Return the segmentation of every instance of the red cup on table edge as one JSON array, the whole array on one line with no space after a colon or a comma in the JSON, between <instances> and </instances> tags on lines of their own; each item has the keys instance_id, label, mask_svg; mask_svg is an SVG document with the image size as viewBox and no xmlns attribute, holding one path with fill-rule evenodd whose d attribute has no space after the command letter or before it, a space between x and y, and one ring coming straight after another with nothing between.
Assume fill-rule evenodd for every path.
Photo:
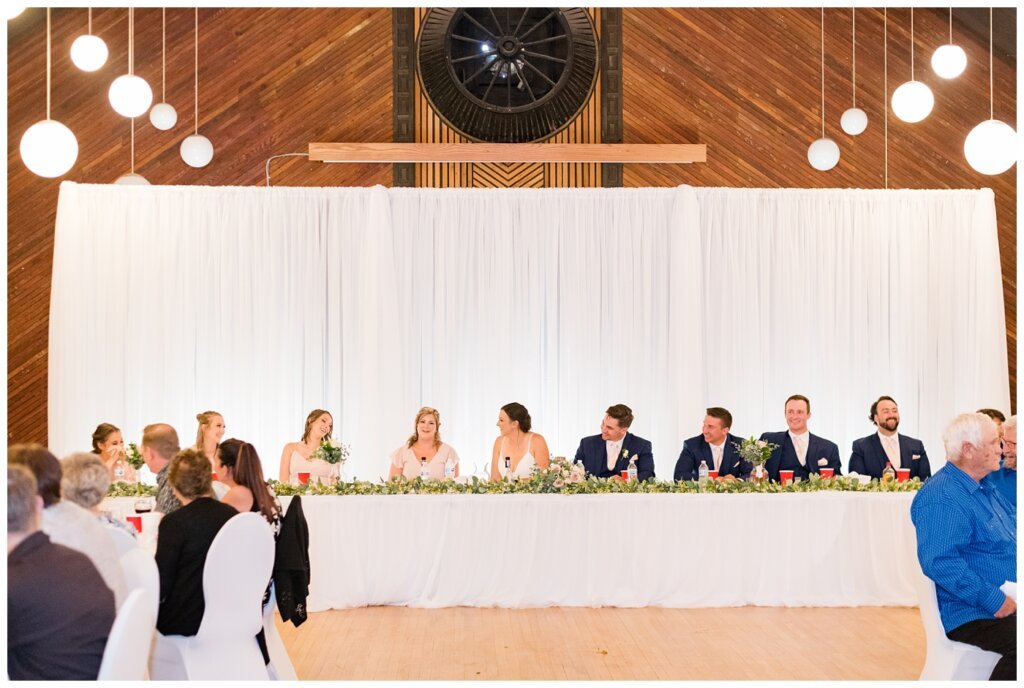
<instances>
[{"instance_id":1,"label":"red cup on table edge","mask_svg":"<svg viewBox=\"0 0 1024 688\"><path fill-rule=\"evenodd\" d=\"M708 478L713 479L718 479L719 475L719 471L715 470L709 470L708 474Z\"/></svg>"},{"instance_id":2,"label":"red cup on table edge","mask_svg":"<svg viewBox=\"0 0 1024 688\"><path fill-rule=\"evenodd\" d=\"M901 483L909 480L910 476L910 468L900 468L896 470L897 482Z\"/></svg>"},{"instance_id":3,"label":"red cup on table edge","mask_svg":"<svg viewBox=\"0 0 1024 688\"><path fill-rule=\"evenodd\" d=\"M628 469L625 469L620 472L620 476L622 480L628 481L629 480Z\"/></svg>"},{"instance_id":4,"label":"red cup on table edge","mask_svg":"<svg viewBox=\"0 0 1024 688\"><path fill-rule=\"evenodd\" d=\"M308 484L310 477L310 473L306 472L301 472L297 474L300 484Z\"/></svg>"},{"instance_id":5,"label":"red cup on table edge","mask_svg":"<svg viewBox=\"0 0 1024 688\"><path fill-rule=\"evenodd\" d=\"M830 468L820 468L820 475L822 479L833 478L834 476L834 469Z\"/></svg>"},{"instance_id":6,"label":"red cup on table edge","mask_svg":"<svg viewBox=\"0 0 1024 688\"><path fill-rule=\"evenodd\" d=\"M794 470L780 470L779 472L781 484L784 486L793 481L794 474Z\"/></svg>"},{"instance_id":7,"label":"red cup on table edge","mask_svg":"<svg viewBox=\"0 0 1024 688\"><path fill-rule=\"evenodd\" d=\"M126 520L133 525L137 533L142 533L142 517L138 515L133 516L127 516Z\"/></svg>"}]
</instances>

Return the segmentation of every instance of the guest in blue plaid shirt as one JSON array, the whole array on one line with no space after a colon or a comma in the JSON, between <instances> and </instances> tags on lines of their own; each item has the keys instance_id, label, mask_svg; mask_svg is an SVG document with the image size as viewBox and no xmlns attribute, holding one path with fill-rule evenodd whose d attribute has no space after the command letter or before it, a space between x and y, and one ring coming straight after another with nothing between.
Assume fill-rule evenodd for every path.
<instances>
[{"instance_id":1,"label":"guest in blue plaid shirt","mask_svg":"<svg viewBox=\"0 0 1024 688\"><path fill-rule=\"evenodd\" d=\"M999 469L1000 443L997 425L988 417L979 413L959 415L948 424L943 436L948 462L918 491L911 508L911 516L917 532L919 562L925 574L935 582L940 615L947 637L1003 655L991 674L991 680L1016 680L1016 602L999 588L1006 581L1016 581L1016 510L999 492L983 478Z\"/></svg>"}]
</instances>

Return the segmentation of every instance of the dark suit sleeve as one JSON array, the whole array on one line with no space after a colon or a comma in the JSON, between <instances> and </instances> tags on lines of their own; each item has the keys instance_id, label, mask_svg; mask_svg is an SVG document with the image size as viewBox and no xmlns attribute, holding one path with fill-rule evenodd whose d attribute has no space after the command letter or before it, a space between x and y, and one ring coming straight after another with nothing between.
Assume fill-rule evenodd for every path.
<instances>
[{"instance_id":1,"label":"dark suit sleeve","mask_svg":"<svg viewBox=\"0 0 1024 688\"><path fill-rule=\"evenodd\" d=\"M841 462L838 447L835 443L831 443L831 450L828 457L828 463L829 467L833 468L835 476L841 475Z\"/></svg>"},{"instance_id":2,"label":"dark suit sleeve","mask_svg":"<svg viewBox=\"0 0 1024 688\"><path fill-rule=\"evenodd\" d=\"M782 442L774 443L778 445L772 452L770 457L765 465L765 473L771 482L779 482L779 468L781 460ZM772 443L771 433L763 433L758 439Z\"/></svg>"},{"instance_id":3,"label":"dark suit sleeve","mask_svg":"<svg viewBox=\"0 0 1024 688\"><path fill-rule=\"evenodd\" d=\"M655 476L655 468L653 456L653 451L651 442L645 440L643 444L639 447L637 463L637 468L638 472L637 479L640 481L652 480Z\"/></svg>"},{"instance_id":4,"label":"dark suit sleeve","mask_svg":"<svg viewBox=\"0 0 1024 688\"><path fill-rule=\"evenodd\" d=\"M695 456L690 446L685 441L674 469L674 481L682 481L694 480L694 472L696 463Z\"/></svg>"},{"instance_id":5,"label":"dark suit sleeve","mask_svg":"<svg viewBox=\"0 0 1024 688\"><path fill-rule=\"evenodd\" d=\"M914 453L920 453L920 459L916 463L918 466L917 477L923 481L930 477L931 475L930 463L924 447L923 442L919 442L919 452Z\"/></svg>"},{"instance_id":6,"label":"dark suit sleeve","mask_svg":"<svg viewBox=\"0 0 1024 688\"><path fill-rule=\"evenodd\" d=\"M863 439L858 439L853 442L849 466L850 473L855 472L862 475L867 475L865 464L864 451L864 443Z\"/></svg>"},{"instance_id":7,"label":"dark suit sleeve","mask_svg":"<svg viewBox=\"0 0 1024 688\"><path fill-rule=\"evenodd\" d=\"M573 463L577 463L586 466L584 458L585 458L584 445L584 440L581 440L573 461Z\"/></svg>"}]
</instances>

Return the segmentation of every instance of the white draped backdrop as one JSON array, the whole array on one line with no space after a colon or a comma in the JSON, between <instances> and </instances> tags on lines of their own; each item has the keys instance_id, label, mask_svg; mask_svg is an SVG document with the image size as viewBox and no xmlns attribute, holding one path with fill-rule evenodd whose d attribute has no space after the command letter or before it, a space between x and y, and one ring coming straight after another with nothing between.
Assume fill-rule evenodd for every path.
<instances>
[{"instance_id":1,"label":"white draped backdrop","mask_svg":"<svg viewBox=\"0 0 1024 688\"><path fill-rule=\"evenodd\" d=\"M993 196L990 191L754 190L727 189L473 190L190 187L126 187L65 183L61 187L56 226L49 346L49 443L58 455L85 448L98 422L113 422L136 442L144 425L161 420L175 425L185 446L195 440L195 413L212 408L224 414L228 434L254 442L269 477L276 477L281 446L299 438L308 411L324 407L335 417L335 434L354 449L346 475L375 480L387 471L387 455L412 432L415 411L424 404L441 410L443 436L462 456L462 472L481 471L489 460L499 406L514 400L526 405L555 455L572 456L581 436L596 433L607 405L622 402L635 409L634 432L653 441L658 477L669 479L683 440L699 432L706 405L730 408L737 435L784 429L783 400L793 392L812 398L811 431L838 442L845 465L853 439L873 432L867 408L879 394L893 395L900 405L903 433L923 438L935 468L943 462L940 433L951 415L985 406L1009 409L1005 325Z\"/></svg>"}]
</instances>

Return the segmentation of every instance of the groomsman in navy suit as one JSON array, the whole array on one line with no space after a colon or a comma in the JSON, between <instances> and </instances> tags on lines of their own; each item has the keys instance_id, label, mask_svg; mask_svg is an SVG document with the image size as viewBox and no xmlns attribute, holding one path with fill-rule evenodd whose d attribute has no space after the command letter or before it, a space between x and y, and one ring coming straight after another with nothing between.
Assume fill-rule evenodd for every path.
<instances>
[{"instance_id":1,"label":"groomsman in navy suit","mask_svg":"<svg viewBox=\"0 0 1024 688\"><path fill-rule=\"evenodd\" d=\"M931 475L930 465L923 443L919 440L897 433L900 418L896 402L890 396L882 396L871 405L869 418L877 426L877 432L853 442L849 467L850 471L880 479L887 461L892 464L893 469L910 468L910 478L917 477L923 481Z\"/></svg>"},{"instance_id":2,"label":"groomsman in navy suit","mask_svg":"<svg viewBox=\"0 0 1024 688\"><path fill-rule=\"evenodd\" d=\"M785 404L785 413L788 431L763 433L759 439L778 445L767 462L765 467L771 481L779 481L779 471L784 470L792 470L795 478L807 479L812 473L820 473L820 468L832 468L836 476L841 475L841 466L837 444L810 433L807 427L807 422L811 414L809 399L801 394L789 396Z\"/></svg>"},{"instance_id":3,"label":"groomsman in navy suit","mask_svg":"<svg viewBox=\"0 0 1024 688\"><path fill-rule=\"evenodd\" d=\"M739 457L736 447L743 439L730 433L732 421L732 415L727 409L719 407L707 408L702 430L702 434L685 440L684 444L674 470L674 480L681 481L697 480L700 463L704 461L710 470L717 470L720 477L728 475L744 480L753 471L753 465Z\"/></svg>"},{"instance_id":4,"label":"groomsman in navy suit","mask_svg":"<svg viewBox=\"0 0 1024 688\"><path fill-rule=\"evenodd\" d=\"M651 442L628 432L633 420L632 410L621 403L608 408L601 426L601 434L582 438L573 463L582 463L588 474L601 478L606 478L620 475L622 471L627 470L630 458L635 458L638 471L638 480L646 480L655 478L654 462Z\"/></svg>"}]
</instances>

